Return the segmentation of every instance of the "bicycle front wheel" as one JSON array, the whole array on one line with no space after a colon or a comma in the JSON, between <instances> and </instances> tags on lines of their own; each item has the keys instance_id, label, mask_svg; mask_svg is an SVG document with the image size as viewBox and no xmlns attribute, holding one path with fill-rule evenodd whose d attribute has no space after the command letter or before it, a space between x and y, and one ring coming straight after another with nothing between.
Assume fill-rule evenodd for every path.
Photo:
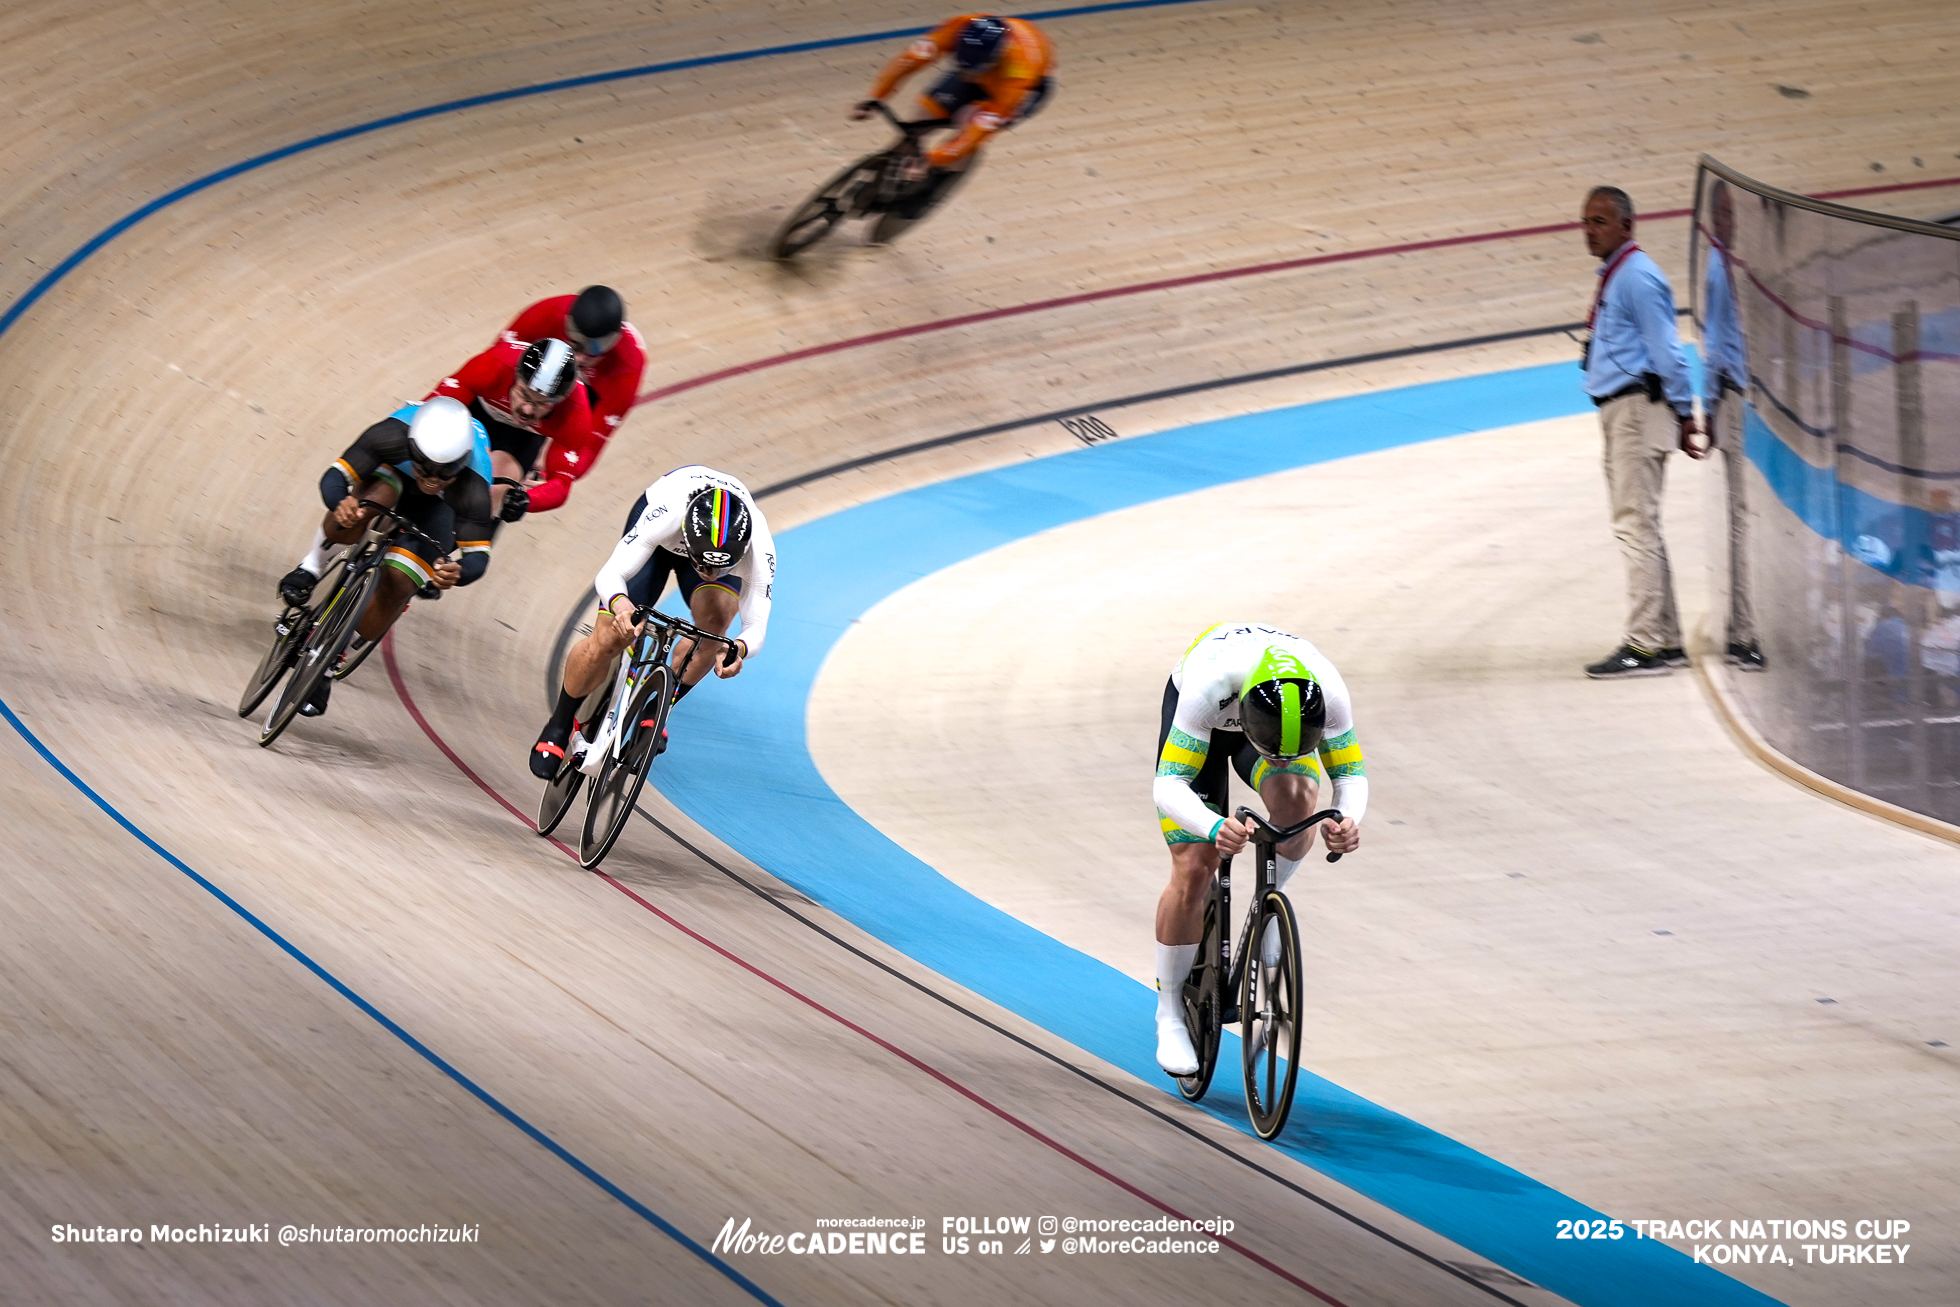
<instances>
[{"instance_id":1,"label":"bicycle front wheel","mask_svg":"<svg viewBox=\"0 0 1960 1307\"><path fill-rule=\"evenodd\" d=\"M778 260L787 260L820 241L845 217L852 216L859 190L874 183L886 156L881 153L862 158L830 179L792 213L772 238L771 257Z\"/></svg>"},{"instance_id":2,"label":"bicycle front wheel","mask_svg":"<svg viewBox=\"0 0 1960 1307\"><path fill-rule=\"evenodd\" d=\"M259 739L261 747L270 746L287 727L322 678L326 677L357 634L358 625L380 581L380 568L375 565L344 581L330 598L296 654L294 668L266 720Z\"/></svg>"},{"instance_id":3,"label":"bicycle front wheel","mask_svg":"<svg viewBox=\"0 0 1960 1307\"><path fill-rule=\"evenodd\" d=\"M549 836L560 823L580 791L585 776L578 768L575 751L568 746L565 756L561 758L556 776L547 785L541 798L535 825L539 836ZM597 730L596 718L603 714L607 698L614 682L614 674L610 673L582 702L575 719L582 729L575 731L570 743L576 743L581 734L588 736Z\"/></svg>"},{"instance_id":4,"label":"bicycle front wheel","mask_svg":"<svg viewBox=\"0 0 1960 1307\"><path fill-rule=\"evenodd\" d=\"M292 666L301 645L311 629L312 615L304 609L288 609L275 623L273 640L252 675L239 701L238 716L245 717L253 712Z\"/></svg>"},{"instance_id":5,"label":"bicycle front wheel","mask_svg":"<svg viewBox=\"0 0 1960 1307\"><path fill-rule=\"evenodd\" d=\"M1297 926L1289 900L1277 890L1268 890L1259 906L1254 930L1250 932L1241 1007L1241 1028L1247 1105L1252 1126L1261 1139L1274 1139L1284 1127L1292 1105L1302 1042L1301 1014L1302 978ZM1265 965L1267 931L1274 933L1279 950L1274 965Z\"/></svg>"},{"instance_id":6,"label":"bicycle front wheel","mask_svg":"<svg viewBox=\"0 0 1960 1307\"><path fill-rule=\"evenodd\" d=\"M610 852L632 810L657 750L672 690L672 670L663 664L651 668L632 697L629 710L619 723L617 734L620 741L610 752L591 788L580 848L581 865L589 870L597 867Z\"/></svg>"},{"instance_id":7,"label":"bicycle front wheel","mask_svg":"<svg viewBox=\"0 0 1960 1307\"><path fill-rule=\"evenodd\" d=\"M1203 930L1193 969L1184 986L1183 999L1186 1023L1198 1060L1198 1072L1192 1076L1176 1078L1180 1093L1189 1101L1199 1101L1206 1093L1215 1070L1222 1031L1225 979L1223 975L1223 948L1224 926L1220 919L1220 903L1216 888L1206 902Z\"/></svg>"}]
</instances>

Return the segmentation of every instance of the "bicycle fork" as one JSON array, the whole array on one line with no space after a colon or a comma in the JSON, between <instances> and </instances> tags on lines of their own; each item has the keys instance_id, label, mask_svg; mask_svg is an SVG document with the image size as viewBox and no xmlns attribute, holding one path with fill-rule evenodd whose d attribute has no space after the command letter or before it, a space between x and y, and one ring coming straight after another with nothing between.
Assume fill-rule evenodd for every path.
<instances>
[{"instance_id":1,"label":"bicycle fork","mask_svg":"<svg viewBox=\"0 0 1960 1307\"><path fill-rule=\"evenodd\" d=\"M631 676L636 660L630 650L620 666L606 714L598 730L585 747L577 768L586 776L596 776L613 749L621 707L629 701L631 690Z\"/></svg>"}]
</instances>

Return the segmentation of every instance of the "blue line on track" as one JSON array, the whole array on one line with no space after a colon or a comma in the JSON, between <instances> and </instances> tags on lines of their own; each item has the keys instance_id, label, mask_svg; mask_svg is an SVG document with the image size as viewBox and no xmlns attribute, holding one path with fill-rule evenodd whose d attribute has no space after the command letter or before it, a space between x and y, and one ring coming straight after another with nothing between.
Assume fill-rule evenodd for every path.
<instances>
[{"instance_id":1,"label":"blue line on track","mask_svg":"<svg viewBox=\"0 0 1960 1307\"><path fill-rule=\"evenodd\" d=\"M1570 363L1361 395L1113 442L932 485L842 511L778 536L779 571L766 649L727 693L693 696L655 785L706 829L805 894L932 969L1154 1085L1169 1085L1155 1065L1150 988L1028 926L955 885L861 819L827 785L809 754L805 729L808 696L835 643L862 612L909 583L1004 544L1077 520L1308 464L1505 425L1589 411ZM1556 1222L1601 1215L1532 1178L1302 1069L1292 1124L1275 1145L1311 1167L1584 1307L1764 1305L1774 1300L1653 1240L1557 1241ZM1247 1129L1227 1050L1206 1106L1223 1121ZM1169 530L1180 520L1176 503L1161 507ZM1139 763L1139 792L1148 786L1150 759Z\"/></svg>"},{"instance_id":2,"label":"blue line on track","mask_svg":"<svg viewBox=\"0 0 1960 1307\"><path fill-rule=\"evenodd\" d=\"M931 29L909 28L733 52L610 71L448 101L318 135L214 171L146 203L104 229L64 258L0 314L0 336L4 336L34 304L96 252L146 219L184 199L236 177L307 151L422 119L496 103L633 78L912 36ZM763 1303L779 1307L772 1296L496 1099L143 831L84 782L34 734L4 701L0 701L0 715L62 776L139 841L208 892L383 1027L512 1124L616 1200L697 1255ZM1028 18L1048 19L1208 2L1204 0L1128 0L1120 2L1029 13Z\"/></svg>"},{"instance_id":3,"label":"blue line on track","mask_svg":"<svg viewBox=\"0 0 1960 1307\"><path fill-rule=\"evenodd\" d=\"M919 35L932 29L920 26L710 55L608 71L447 101L325 133L267 152L205 175L145 204L104 229L51 269L0 315L0 337L44 295L83 262L126 231L165 208L223 182L306 151L419 120L498 103L625 80L793 54L879 42ZM1025 18L1047 20L1103 13L1211 2L1207 0L1127 0L1121 3L1082 6L1028 13Z\"/></svg>"},{"instance_id":4,"label":"blue line on track","mask_svg":"<svg viewBox=\"0 0 1960 1307\"><path fill-rule=\"evenodd\" d=\"M778 1300L493 1096L306 954L237 901L159 843L103 797L58 758L4 701L0 701L0 714L53 769L134 838L219 901L327 985L516 1128L651 1225L667 1235L763 1303L781 1307Z\"/></svg>"}]
</instances>

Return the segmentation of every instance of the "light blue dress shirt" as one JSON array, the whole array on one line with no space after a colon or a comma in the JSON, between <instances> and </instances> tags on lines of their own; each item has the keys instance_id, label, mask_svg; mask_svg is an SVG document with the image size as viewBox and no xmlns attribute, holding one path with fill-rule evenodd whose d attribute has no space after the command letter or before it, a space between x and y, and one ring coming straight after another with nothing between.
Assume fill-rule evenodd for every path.
<instances>
[{"instance_id":1,"label":"light blue dress shirt","mask_svg":"<svg viewBox=\"0 0 1960 1307\"><path fill-rule=\"evenodd\" d=\"M1704 300L1706 310L1703 328L1703 344L1706 366L1704 374L1704 405L1710 408L1719 397L1723 377L1738 389L1746 389L1748 373L1743 337L1740 329L1731 268L1723 251L1711 242L1708 248Z\"/></svg>"},{"instance_id":2,"label":"light blue dress shirt","mask_svg":"<svg viewBox=\"0 0 1960 1307\"><path fill-rule=\"evenodd\" d=\"M1595 318L1585 370L1584 389L1593 398L1605 397L1641 382L1643 373L1653 372L1661 376L1665 400L1678 416L1686 417L1694 411L1690 365L1678 334L1672 289L1659 267L1643 250L1636 250L1622 261L1607 285ZM1612 262L1611 256L1599 266L1602 277Z\"/></svg>"}]
</instances>

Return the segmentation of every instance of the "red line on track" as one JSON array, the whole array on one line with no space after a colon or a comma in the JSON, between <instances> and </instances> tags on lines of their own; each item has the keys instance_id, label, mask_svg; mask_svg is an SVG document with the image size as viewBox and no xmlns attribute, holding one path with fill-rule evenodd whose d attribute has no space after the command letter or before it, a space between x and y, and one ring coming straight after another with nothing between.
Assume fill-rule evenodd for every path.
<instances>
[{"instance_id":1,"label":"red line on track","mask_svg":"<svg viewBox=\"0 0 1960 1307\"><path fill-rule=\"evenodd\" d=\"M635 407L704 386L794 362L877 344L998 320L1140 294L1287 271L1437 249L1577 231L1582 224L1574 221L1525 228L1498 230L1264 263L1108 288L893 328L780 354L714 371L645 392L635 400ZM1815 199L1837 199L1960 185L1959 177L1820 192ZM1644 222L1690 217L1692 209L1680 208L1640 215Z\"/></svg>"},{"instance_id":2,"label":"red line on track","mask_svg":"<svg viewBox=\"0 0 1960 1307\"><path fill-rule=\"evenodd\" d=\"M836 1012L688 926L603 871L592 872L642 908L691 939L815 1011L855 1033L1057 1153L1168 1216L1182 1221L1193 1218L1109 1171L912 1054ZM535 823L472 770L430 724L408 690L393 650L393 630L385 637L380 651L391 684L408 714L425 735L460 772L526 827L535 830ZM1331 1307L1347 1307L1339 1300L1232 1239L1218 1235L1218 1242ZM553 846L576 862L578 856L561 841L546 837Z\"/></svg>"}]
</instances>

